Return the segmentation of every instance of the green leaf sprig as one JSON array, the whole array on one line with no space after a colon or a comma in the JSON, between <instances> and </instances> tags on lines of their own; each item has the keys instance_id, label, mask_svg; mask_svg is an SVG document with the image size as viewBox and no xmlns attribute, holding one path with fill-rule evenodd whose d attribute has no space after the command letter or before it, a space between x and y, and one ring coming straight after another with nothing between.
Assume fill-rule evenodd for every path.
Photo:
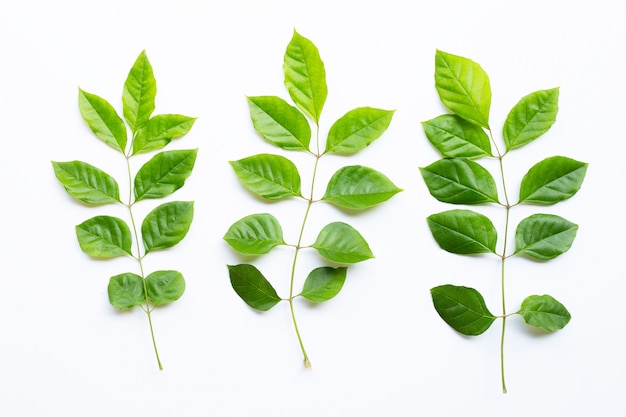
<instances>
[{"instance_id":1,"label":"green leaf sprig","mask_svg":"<svg viewBox=\"0 0 626 417\"><path fill-rule=\"evenodd\" d=\"M295 164L284 156L273 154L260 154L230 162L240 182L251 192L267 200L282 200L295 197L307 203L296 243L286 243L280 222L269 213L252 214L236 221L224 235L224 240L237 252L247 255L262 255L281 245L291 246L295 249L291 265L289 295L282 299L268 280L255 266L249 264L229 265L228 269L231 283L237 294L251 307L265 312L283 300L288 302L293 323L307 369L311 369L311 363L304 346L295 316L294 301L299 296L315 303L328 301L339 293L346 279L347 265L371 259L373 255L367 242L357 230L344 222L332 222L323 227L314 242L305 245L303 238L306 222L313 204L321 201L350 210L363 210L382 203L401 191L383 174L371 168L357 165L342 167L332 176L321 199L315 199L315 181L320 159L327 154L349 155L361 151L382 135L390 124L394 111L363 107L349 111L330 127L324 147L321 151L319 121L327 95L326 72L317 48L312 42L295 31L284 56L284 83L295 106L276 96L256 96L247 98L253 126L262 138L283 150L305 152L314 158L311 186L307 198L303 195L299 171ZM308 248L315 249L321 256L334 264L313 269L306 278L300 291L296 290L296 264L301 251ZM311 120L314 124L315 139L312 144Z\"/></svg>"},{"instance_id":2,"label":"green leaf sprig","mask_svg":"<svg viewBox=\"0 0 626 417\"><path fill-rule=\"evenodd\" d=\"M432 235L442 249L455 254L493 254L501 259L501 316L496 316L489 311L482 295L474 288L452 285L443 285L430 289L434 307L443 320L455 330L465 335L476 336L486 331L497 318L502 319L500 351L501 379L503 392L507 392L504 367L504 339L507 318L518 313L527 324L551 332L561 329L570 321L570 314L562 304L549 295L531 295L523 300L520 309L513 313L507 313L505 298L505 261L512 256L522 255L540 261L550 260L566 252L572 244L578 228L576 224L554 214L534 214L524 219L516 227L513 251L508 246L510 224L509 215L512 208L521 204L549 206L570 198L580 190L588 164L562 156L549 157L535 164L522 178L518 201L513 204L508 192L504 172L504 158L510 151L524 147L547 132L555 122L558 109L559 88L536 91L522 98L509 113L504 123L503 131L504 153L499 150L489 123L491 92L489 78L480 65L466 58L437 50L435 60L435 80L436 88L442 102L453 113L442 115L422 123L426 137L444 158L420 169L430 194L441 202L459 205L495 204L504 207L506 214L501 249L497 249L498 234L496 228L488 217L472 210L456 209L431 215L426 219ZM503 197L499 195L495 179L487 169L477 162L478 158L494 158L498 160Z\"/></svg>"},{"instance_id":3,"label":"green leaf sprig","mask_svg":"<svg viewBox=\"0 0 626 417\"><path fill-rule=\"evenodd\" d=\"M151 314L156 307L179 300L185 289L185 280L180 272L172 270L161 270L145 275L143 260L152 251L168 248L178 244L186 235L193 219L194 205L192 201L172 201L161 204L146 215L139 230L133 209L136 204L145 200L162 198L170 195L183 186L195 164L197 149L164 151L154 155L132 176L131 157L160 149L189 132L196 119L178 114L151 115L155 109L156 83L151 65L144 50L136 60L125 81L122 98L124 121L111 104L104 99L79 88L79 109L82 117L96 137L120 153L124 158L128 175L129 193L126 201L122 201L117 180L100 169L83 161L52 162L54 173L70 196L89 205L119 204L127 207L131 225L117 217L102 215L91 218L76 226L77 237L81 250L92 257L108 259L127 255L138 262L139 274L128 272L111 277L108 286L108 296L111 305L120 310L127 310L138 306L147 314L154 350L159 368L163 369L156 344ZM129 143L127 126L132 135ZM140 235L144 250L140 249Z\"/></svg>"}]
</instances>

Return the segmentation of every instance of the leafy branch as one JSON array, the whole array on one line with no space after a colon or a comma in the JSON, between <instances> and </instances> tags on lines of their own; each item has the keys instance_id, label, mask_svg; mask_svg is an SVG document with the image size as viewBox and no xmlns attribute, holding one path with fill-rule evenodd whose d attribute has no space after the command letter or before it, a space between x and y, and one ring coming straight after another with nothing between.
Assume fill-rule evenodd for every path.
<instances>
[{"instance_id":1,"label":"leafy branch","mask_svg":"<svg viewBox=\"0 0 626 417\"><path fill-rule=\"evenodd\" d=\"M444 321L454 329L465 335L474 336L482 334L498 319L502 320L500 353L502 391L507 392L504 367L504 346L506 322L509 317L519 314L527 324L551 332L564 328L570 320L570 314L564 306L550 295L530 295L522 301L520 309L513 313L507 313L505 291L505 265L508 258L521 255L540 261L548 261L570 250L578 228L576 224L554 214L534 214L520 221L515 230L513 251L508 248L511 208L521 204L549 206L568 199L578 192L584 179L588 164L562 156L549 157L533 165L522 178L518 202L512 203L504 173L504 158L510 151L524 147L547 132L557 119L559 88L536 91L524 97L512 108L505 121L502 133L504 152L499 149L489 122L491 95L489 78L480 65L469 59L437 50L435 60L435 86L442 102L452 112L421 123L427 138L443 158L420 170L431 195L441 202L459 205L495 204L505 208L505 221L501 252L497 251L498 232L488 217L472 210L456 209L430 215L427 220L432 235L441 248L454 254L492 254L500 258L501 315L496 316L490 312L483 297L476 289L448 284L432 288L431 293L435 309ZM503 195L501 200L495 180L489 171L476 161L481 158L497 159Z\"/></svg>"}]
</instances>

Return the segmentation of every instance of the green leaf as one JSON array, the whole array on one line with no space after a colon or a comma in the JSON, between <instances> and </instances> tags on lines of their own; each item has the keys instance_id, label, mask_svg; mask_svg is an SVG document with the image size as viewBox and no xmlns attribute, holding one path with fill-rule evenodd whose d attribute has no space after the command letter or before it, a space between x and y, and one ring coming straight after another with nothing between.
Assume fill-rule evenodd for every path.
<instances>
[{"instance_id":1,"label":"green leaf","mask_svg":"<svg viewBox=\"0 0 626 417\"><path fill-rule=\"evenodd\" d=\"M184 185L186 179L190 176L194 166L197 154L197 149L191 150L182 150L164 151L157 154L141 167L137 173L134 182L134 187L135 201L146 199L162 198L173 193Z\"/></svg>"},{"instance_id":2,"label":"green leaf","mask_svg":"<svg viewBox=\"0 0 626 417\"><path fill-rule=\"evenodd\" d=\"M524 97L515 105L506 118L503 128L503 137L507 151L521 147L536 139L549 130L551 126L555 123L558 110L559 87L547 90L539 90Z\"/></svg>"},{"instance_id":3,"label":"green leaf","mask_svg":"<svg viewBox=\"0 0 626 417\"><path fill-rule=\"evenodd\" d=\"M108 286L108 296L111 305L118 309L123 310L130 309L136 306L140 305L146 301L146 296L144 286L143 278L137 274L129 273L125 273L111 277Z\"/></svg>"},{"instance_id":4,"label":"green leaf","mask_svg":"<svg viewBox=\"0 0 626 417\"><path fill-rule=\"evenodd\" d=\"M555 299L549 295L533 295L526 298L523 302L520 309L517 313L521 315L527 324L544 329L548 332L552 332L564 328L571 319L571 315L563 305Z\"/></svg>"},{"instance_id":5,"label":"green leaf","mask_svg":"<svg viewBox=\"0 0 626 417\"><path fill-rule=\"evenodd\" d=\"M295 164L283 156L267 154L261 154L230 162L237 176L244 186L254 193L269 200L278 200L293 196L297 196L301 197L301 182L299 173Z\"/></svg>"},{"instance_id":6,"label":"green leaf","mask_svg":"<svg viewBox=\"0 0 626 417\"><path fill-rule=\"evenodd\" d=\"M296 105L312 118L316 123L318 122L327 96L326 74L324 66L317 48L310 40L300 35L294 30L293 36L286 50L283 67L285 76L284 82L290 96Z\"/></svg>"},{"instance_id":7,"label":"green leaf","mask_svg":"<svg viewBox=\"0 0 626 417\"><path fill-rule=\"evenodd\" d=\"M132 143L132 153L133 155L163 148L173 140L184 136L189 132L196 120L196 118L175 114L165 114L161 115L157 115L149 119L138 131Z\"/></svg>"},{"instance_id":8,"label":"green leaf","mask_svg":"<svg viewBox=\"0 0 626 417\"><path fill-rule=\"evenodd\" d=\"M338 222L334 222L325 226L319 234L315 242L311 247L316 249L323 257L333 262L342 263L357 263L374 257L367 243L358 231L346 223Z\"/></svg>"},{"instance_id":9,"label":"green leaf","mask_svg":"<svg viewBox=\"0 0 626 417\"><path fill-rule=\"evenodd\" d=\"M568 199L578 192L582 184L587 170L588 164L564 157L560 156L554 156L543 160L531 168L522 180L520 190L520 202L548 205L553 204Z\"/></svg>"},{"instance_id":10,"label":"green leaf","mask_svg":"<svg viewBox=\"0 0 626 417\"><path fill-rule=\"evenodd\" d=\"M498 196L495 181L489 172L479 164L468 159L460 158L439 160L424 168L419 168L431 195L441 202L456 204L463 204L498 203Z\"/></svg>"},{"instance_id":11,"label":"green leaf","mask_svg":"<svg viewBox=\"0 0 626 417\"><path fill-rule=\"evenodd\" d=\"M450 158L458 157L469 158L476 158L484 156L492 156L491 149L491 143L487 134L481 127L471 123L454 114L445 114L421 123L427 138L443 157Z\"/></svg>"},{"instance_id":12,"label":"green leaf","mask_svg":"<svg viewBox=\"0 0 626 417\"><path fill-rule=\"evenodd\" d=\"M360 166L347 166L338 170L331 178L329 182L325 193L322 199L342 207L353 209L363 209L374 206L388 200L402 190L394 185L385 175L371 168Z\"/></svg>"},{"instance_id":13,"label":"green leaf","mask_svg":"<svg viewBox=\"0 0 626 417\"><path fill-rule=\"evenodd\" d=\"M228 265L229 274L232 287L245 303L256 310L265 311L269 310L277 304L281 300L272 286L262 274L255 266L247 264L242 264L238 265Z\"/></svg>"},{"instance_id":14,"label":"green leaf","mask_svg":"<svg viewBox=\"0 0 626 417\"><path fill-rule=\"evenodd\" d=\"M96 167L82 161L58 162L53 161L52 164L56 178L61 182L68 194L75 198L88 204L103 204L120 202L119 195L119 188L115 179L108 174Z\"/></svg>"},{"instance_id":15,"label":"green leaf","mask_svg":"<svg viewBox=\"0 0 626 417\"><path fill-rule=\"evenodd\" d=\"M223 238L233 249L243 254L258 255L267 253L276 246L285 244L282 229L277 219L270 214L254 214L245 217L234 223L228 230Z\"/></svg>"},{"instance_id":16,"label":"green leaf","mask_svg":"<svg viewBox=\"0 0 626 417\"><path fill-rule=\"evenodd\" d=\"M145 218L142 224L141 231L146 254L155 249L162 249L174 246L182 240L186 235L192 222L194 210L194 202L175 201L162 204L150 212Z\"/></svg>"},{"instance_id":17,"label":"green leaf","mask_svg":"<svg viewBox=\"0 0 626 417\"><path fill-rule=\"evenodd\" d=\"M455 254L464 254L495 253L497 237L497 232L491 221L484 215L468 210L452 210L430 215L427 219L428 225L434 238L442 249Z\"/></svg>"},{"instance_id":18,"label":"green leaf","mask_svg":"<svg viewBox=\"0 0 626 417\"><path fill-rule=\"evenodd\" d=\"M133 133L140 129L149 119L155 108L156 84L152 67L144 50L139 55L132 67L125 82L122 99L124 116Z\"/></svg>"},{"instance_id":19,"label":"green leaf","mask_svg":"<svg viewBox=\"0 0 626 417\"><path fill-rule=\"evenodd\" d=\"M162 270L153 272L146 277L146 286L148 299L150 300L155 307L164 304L173 302L179 299L185 291L185 281L182 274L180 272L171 270Z\"/></svg>"},{"instance_id":20,"label":"green leaf","mask_svg":"<svg viewBox=\"0 0 626 417\"><path fill-rule=\"evenodd\" d=\"M535 214L521 221L517 227L515 239L516 249L516 254L520 253L539 260L550 260L566 252L570 248L577 233L578 225L556 215L548 214Z\"/></svg>"},{"instance_id":21,"label":"green leaf","mask_svg":"<svg viewBox=\"0 0 626 417\"><path fill-rule=\"evenodd\" d=\"M93 257L110 258L125 255L131 255L132 239L131 233L127 224L122 220L118 218L109 216L96 216L76 226L76 233L79 244L83 252Z\"/></svg>"},{"instance_id":22,"label":"green leaf","mask_svg":"<svg viewBox=\"0 0 626 417\"><path fill-rule=\"evenodd\" d=\"M437 50L435 61L435 85L441 100L446 107L465 120L481 127L489 129L489 116L491 101L491 90L488 76L479 64L467 58L450 54Z\"/></svg>"},{"instance_id":23,"label":"green leaf","mask_svg":"<svg viewBox=\"0 0 626 417\"><path fill-rule=\"evenodd\" d=\"M327 301L334 297L339 293L343 286L346 278L347 268L345 267L334 268L330 267L319 267L310 272L305 281L302 291L300 295L310 301L319 303Z\"/></svg>"},{"instance_id":24,"label":"green leaf","mask_svg":"<svg viewBox=\"0 0 626 417\"><path fill-rule=\"evenodd\" d=\"M250 115L255 129L264 139L286 150L309 150L311 135L311 129L309 123L303 114L296 108L292 106L282 99L275 96L259 96L255 97L247 97L250 111Z\"/></svg>"},{"instance_id":25,"label":"green leaf","mask_svg":"<svg viewBox=\"0 0 626 417\"><path fill-rule=\"evenodd\" d=\"M390 124L395 111L384 110L368 107L362 107L350 111L336 121L330 128L327 139L325 152L331 152L341 154L350 154L355 153L365 148L384 133Z\"/></svg>"},{"instance_id":26,"label":"green leaf","mask_svg":"<svg viewBox=\"0 0 626 417\"><path fill-rule=\"evenodd\" d=\"M105 143L124 154L127 141L127 135L126 126L115 110L107 101L100 97L86 92L79 88L79 109L82 117L94 134Z\"/></svg>"},{"instance_id":27,"label":"green leaf","mask_svg":"<svg viewBox=\"0 0 626 417\"><path fill-rule=\"evenodd\" d=\"M432 288L431 293L435 309L443 320L455 330L465 335L472 336L476 336L485 332L495 320L495 316L489 311L481 294L476 289L460 286L456 286L448 284Z\"/></svg>"}]
</instances>

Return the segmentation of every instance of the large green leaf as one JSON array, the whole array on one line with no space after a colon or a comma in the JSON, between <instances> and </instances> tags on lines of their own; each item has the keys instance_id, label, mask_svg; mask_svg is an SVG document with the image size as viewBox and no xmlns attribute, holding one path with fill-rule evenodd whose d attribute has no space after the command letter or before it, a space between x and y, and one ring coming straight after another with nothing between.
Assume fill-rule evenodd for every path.
<instances>
[{"instance_id":1,"label":"large green leaf","mask_svg":"<svg viewBox=\"0 0 626 417\"><path fill-rule=\"evenodd\" d=\"M489 116L491 101L491 90L488 76L479 64L469 59L437 50L435 61L435 85L441 100L446 107L459 116L468 121L479 126L489 129Z\"/></svg>"},{"instance_id":2,"label":"large green leaf","mask_svg":"<svg viewBox=\"0 0 626 417\"><path fill-rule=\"evenodd\" d=\"M533 295L526 298L522 303L521 308L517 313L521 315L527 324L532 326L541 328L549 332L552 332L564 328L571 319L571 315L563 305L555 299L549 295Z\"/></svg>"},{"instance_id":3,"label":"large green leaf","mask_svg":"<svg viewBox=\"0 0 626 417\"><path fill-rule=\"evenodd\" d=\"M177 114L164 114L162 115L157 115L149 119L138 131L133 140L132 147L132 153L133 155L163 148L173 140L184 136L189 132L196 120L195 118Z\"/></svg>"},{"instance_id":4,"label":"large green leaf","mask_svg":"<svg viewBox=\"0 0 626 417\"><path fill-rule=\"evenodd\" d=\"M142 166L137 173L134 182L134 187L135 201L152 198L161 198L171 194L183 186L186 179L190 176L194 166L197 154L197 149L183 150L164 151L157 154Z\"/></svg>"},{"instance_id":5,"label":"large green leaf","mask_svg":"<svg viewBox=\"0 0 626 417\"><path fill-rule=\"evenodd\" d=\"M60 181L69 195L79 200L89 204L103 204L120 202L119 195L119 188L115 179L108 174L96 167L82 161L58 162L53 161L52 164L56 178Z\"/></svg>"},{"instance_id":6,"label":"large green leaf","mask_svg":"<svg viewBox=\"0 0 626 417\"><path fill-rule=\"evenodd\" d=\"M450 159L442 159L420 170L431 195L440 201L455 204L476 204L493 202L498 203L497 187L494 180L489 171L476 162L463 158L454 158Z\"/></svg>"},{"instance_id":7,"label":"large green leaf","mask_svg":"<svg viewBox=\"0 0 626 417\"><path fill-rule=\"evenodd\" d=\"M146 297L143 279L141 276L131 273L125 273L111 277L108 286L108 297L111 305L118 309L123 310L129 309L142 304L146 301Z\"/></svg>"},{"instance_id":8,"label":"large green leaf","mask_svg":"<svg viewBox=\"0 0 626 417\"><path fill-rule=\"evenodd\" d=\"M561 156L554 156L543 160L531 168L522 180L520 190L520 202L548 205L553 204L568 199L578 192L582 184L587 170L588 164Z\"/></svg>"},{"instance_id":9,"label":"large green leaf","mask_svg":"<svg viewBox=\"0 0 626 417\"><path fill-rule=\"evenodd\" d=\"M577 225L559 216L550 214L534 214L521 221L517 227L515 239L516 249L516 253L520 253L539 260L550 260L564 253L570 249L578 229Z\"/></svg>"},{"instance_id":10,"label":"large green leaf","mask_svg":"<svg viewBox=\"0 0 626 417\"><path fill-rule=\"evenodd\" d=\"M162 270L153 272L146 277L146 281L147 297L155 307L162 304L174 302L180 298L184 292L185 288L185 281L183 276L180 272L172 270Z\"/></svg>"},{"instance_id":11,"label":"large green leaf","mask_svg":"<svg viewBox=\"0 0 626 417\"><path fill-rule=\"evenodd\" d=\"M131 255L132 239L131 233L127 224L122 220L118 218L109 216L96 216L76 226L76 232L78 241L82 251L91 256L95 257L110 258L125 255Z\"/></svg>"},{"instance_id":12,"label":"large green leaf","mask_svg":"<svg viewBox=\"0 0 626 417\"><path fill-rule=\"evenodd\" d=\"M338 170L331 178L329 182L325 193L322 199L342 207L353 209L363 209L374 206L388 200L403 189L397 187L383 174L373 169L362 166L347 166Z\"/></svg>"},{"instance_id":13,"label":"large green leaf","mask_svg":"<svg viewBox=\"0 0 626 417\"><path fill-rule=\"evenodd\" d=\"M245 303L256 310L265 311L269 310L281 301L273 287L255 266L248 264L241 264L237 265L228 265L229 274L232 287Z\"/></svg>"},{"instance_id":14,"label":"large green leaf","mask_svg":"<svg viewBox=\"0 0 626 417\"><path fill-rule=\"evenodd\" d=\"M395 111L384 110L368 107L363 107L354 109L348 112L336 121L331 127L328 133L325 152L329 152L341 154L350 154L355 153L365 148L384 133L390 124Z\"/></svg>"},{"instance_id":15,"label":"large green leaf","mask_svg":"<svg viewBox=\"0 0 626 417\"><path fill-rule=\"evenodd\" d=\"M435 309L443 320L455 330L465 335L474 336L484 333L491 325L496 317L489 311L481 294L476 289L460 286L456 286L448 284L432 288L431 293Z\"/></svg>"},{"instance_id":16,"label":"large green leaf","mask_svg":"<svg viewBox=\"0 0 626 417\"><path fill-rule=\"evenodd\" d=\"M250 111L250 115L255 129L264 139L286 150L309 150L311 135L311 129L309 123L304 115L296 108L287 103L285 100L275 96L259 96L255 97L247 97Z\"/></svg>"},{"instance_id":17,"label":"large green leaf","mask_svg":"<svg viewBox=\"0 0 626 417\"><path fill-rule=\"evenodd\" d=\"M254 193L267 199L273 200L277 200L293 196L301 196L301 182L299 173L295 164L288 159L280 155L264 154L260 154L230 162L237 176L244 186Z\"/></svg>"},{"instance_id":18,"label":"large green leaf","mask_svg":"<svg viewBox=\"0 0 626 417\"><path fill-rule=\"evenodd\" d=\"M192 222L194 210L194 203L185 201L175 201L162 204L150 212L145 218L142 224L141 231L146 254L152 250L157 249L162 249L174 246L182 240L186 235Z\"/></svg>"},{"instance_id":19,"label":"large green leaf","mask_svg":"<svg viewBox=\"0 0 626 417\"><path fill-rule=\"evenodd\" d=\"M304 283L303 289L300 295L312 302L324 302L329 300L334 297L339 293L343 286L346 278L347 268L343 267L334 268L330 267L319 267L310 272Z\"/></svg>"},{"instance_id":20,"label":"large green leaf","mask_svg":"<svg viewBox=\"0 0 626 417\"><path fill-rule=\"evenodd\" d=\"M495 253L497 238L497 232L491 221L484 215L468 210L452 210L430 215L427 219L428 225L434 238L442 249L455 254Z\"/></svg>"},{"instance_id":21,"label":"large green leaf","mask_svg":"<svg viewBox=\"0 0 626 417\"><path fill-rule=\"evenodd\" d=\"M124 154L127 141L127 135L126 126L113 107L104 99L96 95L88 93L79 88L79 110L82 117L94 134L105 143Z\"/></svg>"},{"instance_id":22,"label":"large green leaf","mask_svg":"<svg viewBox=\"0 0 626 417\"><path fill-rule=\"evenodd\" d=\"M357 263L374 257L367 243L360 233L351 226L342 222L334 222L325 226L320 232L315 242L311 247L316 249L323 257L333 262L342 263Z\"/></svg>"},{"instance_id":23,"label":"large green leaf","mask_svg":"<svg viewBox=\"0 0 626 417\"><path fill-rule=\"evenodd\" d=\"M450 158L454 157L475 158L492 155L491 150L491 142L486 132L481 127L467 121L455 114L445 114L421 123L427 138L443 157Z\"/></svg>"},{"instance_id":24,"label":"large green leaf","mask_svg":"<svg viewBox=\"0 0 626 417\"><path fill-rule=\"evenodd\" d=\"M507 151L521 147L536 139L549 130L551 126L555 123L558 110L559 87L554 89L536 91L524 97L515 105L506 118L503 128L503 137Z\"/></svg>"},{"instance_id":25,"label":"large green leaf","mask_svg":"<svg viewBox=\"0 0 626 417\"><path fill-rule=\"evenodd\" d=\"M155 108L156 84L152 67L144 50L140 54L133 65L129 73L125 82L122 97L123 111L124 116L133 133L140 129L148 120Z\"/></svg>"},{"instance_id":26,"label":"large green leaf","mask_svg":"<svg viewBox=\"0 0 626 417\"><path fill-rule=\"evenodd\" d=\"M290 96L296 105L312 118L316 123L318 122L327 96L326 74L324 66L317 48L310 40L300 35L294 30L293 36L286 50L283 67L285 76L284 82Z\"/></svg>"},{"instance_id":27,"label":"large green leaf","mask_svg":"<svg viewBox=\"0 0 626 417\"><path fill-rule=\"evenodd\" d=\"M277 219L269 213L248 215L234 223L228 230L223 238L231 247L241 253L255 255L263 254L267 253L276 246L285 244L282 229Z\"/></svg>"}]
</instances>

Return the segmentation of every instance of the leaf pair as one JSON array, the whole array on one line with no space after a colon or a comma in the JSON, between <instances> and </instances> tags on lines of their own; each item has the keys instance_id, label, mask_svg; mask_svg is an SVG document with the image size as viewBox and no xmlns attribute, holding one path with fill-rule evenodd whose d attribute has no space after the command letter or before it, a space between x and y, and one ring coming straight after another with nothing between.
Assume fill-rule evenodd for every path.
<instances>
[{"instance_id":1,"label":"leaf pair","mask_svg":"<svg viewBox=\"0 0 626 417\"><path fill-rule=\"evenodd\" d=\"M162 304L170 303L179 299L183 294L185 287L185 282L181 273L177 271L155 271L147 276L145 280L139 275L132 273L125 273L111 277L108 288L108 292L110 303L118 309L124 310L139 306L149 302L155 307Z\"/></svg>"}]
</instances>

